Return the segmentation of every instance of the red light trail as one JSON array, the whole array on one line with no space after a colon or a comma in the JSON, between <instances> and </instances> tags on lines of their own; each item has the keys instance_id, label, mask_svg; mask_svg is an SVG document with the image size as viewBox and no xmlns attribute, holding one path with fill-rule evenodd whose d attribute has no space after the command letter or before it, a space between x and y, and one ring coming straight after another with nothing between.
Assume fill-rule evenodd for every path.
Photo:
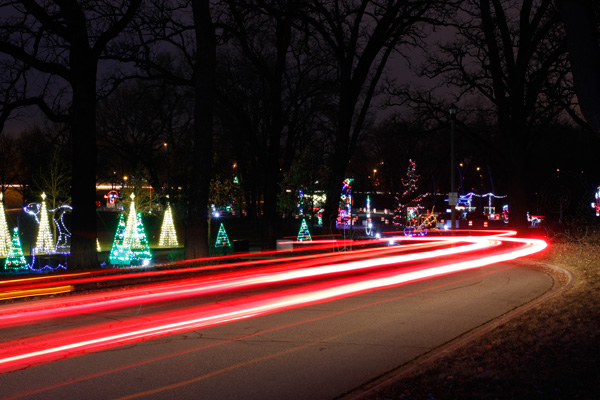
<instances>
[{"instance_id":1,"label":"red light trail","mask_svg":"<svg viewBox=\"0 0 600 400\"><path fill-rule=\"evenodd\" d=\"M508 237L505 232L490 236L466 236L413 238L399 237L380 240L379 244L392 240L405 243L401 245L363 249L341 253L310 254L265 260L252 260L218 265L253 266L249 269L159 283L117 291L91 293L47 300L19 303L0 308L0 327L6 331L13 327L49 318L58 318L110 310L114 311L143 304L152 307L168 301L197 299L196 304L184 306L176 311L152 310L150 315L122 318L106 323L91 323L81 327L23 338L5 339L0 345L0 371L6 371L100 349L257 316L390 287L524 257L544 249L547 244L542 240ZM210 295L227 295L227 301L217 303ZM260 287L249 294L237 295L237 291Z\"/></svg>"}]
</instances>

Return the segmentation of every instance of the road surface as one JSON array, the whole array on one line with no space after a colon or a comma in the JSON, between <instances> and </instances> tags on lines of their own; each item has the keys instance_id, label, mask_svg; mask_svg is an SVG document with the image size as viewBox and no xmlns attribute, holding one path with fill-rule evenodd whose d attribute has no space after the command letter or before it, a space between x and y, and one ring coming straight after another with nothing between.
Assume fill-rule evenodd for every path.
<instances>
[{"instance_id":1,"label":"road surface","mask_svg":"<svg viewBox=\"0 0 600 400\"><path fill-rule=\"evenodd\" d=\"M408 363L546 294L556 287L553 277L543 270L520 262L506 261L464 271L336 297L323 301L309 302L254 316L231 316L227 321L140 341L139 337L124 344L56 354L49 360L28 359L0 373L0 397L4 399L271 399L332 399L358 393L370 383ZM30 351L84 342L103 330L109 333L128 332L130 321L136 321L137 336L151 323L178 324L180 314L195 313L201 307L202 312L225 309L236 310L243 303L253 307L275 297L287 300L331 288L380 278L352 272L348 277L315 278L287 284L251 286L199 298L189 296L166 300L156 304L146 303L79 314L46 317L24 323L6 323L0 332L3 345ZM418 263L420 268L440 264L437 258ZM4 359L17 352L4 348Z\"/></svg>"}]
</instances>

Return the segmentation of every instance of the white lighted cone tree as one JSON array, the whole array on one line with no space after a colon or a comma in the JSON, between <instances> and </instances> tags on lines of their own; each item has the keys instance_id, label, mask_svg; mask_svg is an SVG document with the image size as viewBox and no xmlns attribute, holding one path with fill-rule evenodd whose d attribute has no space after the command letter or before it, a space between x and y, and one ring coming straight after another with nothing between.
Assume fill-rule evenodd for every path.
<instances>
[{"instance_id":1,"label":"white lighted cone tree","mask_svg":"<svg viewBox=\"0 0 600 400\"><path fill-rule=\"evenodd\" d=\"M134 193L131 193L131 202L124 235L123 242L129 247L139 248L142 245L139 243L139 239L135 233L137 226L137 212L136 212L134 199L135 197Z\"/></svg>"},{"instance_id":2,"label":"white lighted cone tree","mask_svg":"<svg viewBox=\"0 0 600 400\"><path fill-rule=\"evenodd\" d=\"M12 241L12 238L8 228L3 201L3 193L0 192L0 257L4 258L8 256Z\"/></svg>"},{"instance_id":3,"label":"white lighted cone tree","mask_svg":"<svg viewBox=\"0 0 600 400\"><path fill-rule=\"evenodd\" d=\"M176 232L174 225L172 212L171 209L170 204L168 204L164 216L159 239L159 247L176 247L179 245L178 242Z\"/></svg>"},{"instance_id":4,"label":"white lighted cone tree","mask_svg":"<svg viewBox=\"0 0 600 400\"><path fill-rule=\"evenodd\" d=\"M53 236L51 231L45 199L46 197L45 193L42 193L42 199L40 215L40 222L38 234L36 244L36 250L37 254L46 254L53 253L55 250Z\"/></svg>"}]
</instances>

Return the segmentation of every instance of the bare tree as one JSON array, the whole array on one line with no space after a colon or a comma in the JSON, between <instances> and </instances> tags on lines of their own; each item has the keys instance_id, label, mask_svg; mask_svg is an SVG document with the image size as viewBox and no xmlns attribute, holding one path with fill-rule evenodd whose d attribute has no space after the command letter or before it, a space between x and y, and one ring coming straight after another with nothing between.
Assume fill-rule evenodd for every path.
<instances>
[{"instance_id":1,"label":"bare tree","mask_svg":"<svg viewBox=\"0 0 600 400\"><path fill-rule=\"evenodd\" d=\"M237 143L235 155L242 185L250 191L263 193L263 248L274 248L279 226L277 201L280 190L279 184L303 146L315 137L319 122L323 117L323 77L328 77L331 68L323 63L323 57L318 57L320 50L314 42L315 38L309 25L302 21L301 14L306 11L302 1L273 2L260 1L228 1L222 20L224 35L228 40L222 47L219 58L222 74L219 81L219 104L223 106L220 119L222 125L232 136Z\"/></svg>"},{"instance_id":2,"label":"bare tree","mask_svg":"<svg viewBox=\"0 0 600 400\"><path fill-rule=\"evenodd\" d=\"M14 136L6 133L0 134L0 192L5 193L10 184L17 184L19 173L18 169L19 169L21 158L18 152L17 142Z\"/></svg>"},{"instance_id":3,"label":"bare tree","mask_svg":"<svg viewBox=\"0 0 600 400\"><path fill-rule=\"evenodd\" d=\"M192 142L190 152L187 197L186 257L191 259L209 255L208 234L208 203L212 166L213 128L216 50L217 42L211 11L211 2L207 0L175 0L170 2L154 1L146 3L132 25L130 35L112 49L111 56L121 61L130 63L143 72L127 71L116 80L131 79L164 80L170 84L186 88L191 94L193 101L193 111Z\"/></svg>"},{"instance_id":4,"label":"bare tree","mask_svg":"<svg viewBox=\"0 0 600 400\"><path fill-rule=\"evenodd\" d=\"M70 204L70 190L71 177L69 169L63 162L63 158L59 149L55 148L48 152L49 157L45 164L41 167L35 180L35 184L39 190L46 193L48 197L49 205L53 209L63 204Z\"/></svg>"},{"instance_id":5,"label":"bare tree","mask_svg":"<svg viewBox=\"0 0 600 400\"><path fill-rule=\"evenodd\" d=\"M71 203L70 199L71 175L69 168L63 162L64 157L58 147L54 147L49 150L45 149L46 153L49 158L44 160L44 162L34 179L34 183L36 187L35 194L39 195L41 191L47 195L49 209L52 210L51 218L56 221L57 208L63 205L67 205ZM52 224L53 237L57 238L57 228L56 224Z\"/></svg>"},{"instance_id":6,"label":"bare tree","mask_svg":"<svg viewBox=\"0 0 600 400\"><path fill-rule=\"evenodd\" d=\"M355 150L368 118L373 100L390 56L396 51L401 51L406 48L419 45L424 36L426 24L438 22L446 6L453 2L421 1L423 0L379 1L365 0L355 1L335 0L330 2L314 1L306 2L309 9L307 20L317 32L320 46L325 47L331 56L329 61L335 72L333 88L336 97L334 113L332 117L334 128L334 151L330 163L332 171L328 187L324 218L324 224L329 225L338 209L340 192L348 163Z\"/></svg>"},{"instance_id":7,"label":"bare tree","mask_svg":"<svg viewBox=\"0 0 600 400\"><path fill-rule=\"evenodd\" d=\"M551 0L527 0L523 1L497 0L472 0L463 2L449 33L456 39L440 44L438 52L431 52L424 64L422 75L431 79L442 78L441 86L450 87L456 90L455 102L464 101L473 116L487 115L495 120L495 129L488 131L485 136L469 135L472 139L478 141L506 178L505 184L509 200L511 225L520 230L527 226L527 185L530 154L543 131L542 127L560 118L566 106L570 106L571 95L564 36L557 12ZM412 97L413 105L421 107L427 104L437 115L448 113L427 94Z\"/></svg>"},{"instance_id":8,"label":"bare tree","mask_svg":"<svg viewBox=\"0 0 600 400\"><path fill-rule=\"evenodd\" d=\"M183 148L188 155L185 159L189 159L189 150L190 145L188 132L191 121L191 108L188 104L189 96L177 87L170 85L163 81L133 81L122 85L109 96L99 102L97 122L100 152L110 159L118 158L120 164L125 166L130 175L140 171L154 189L160 190L169 184L170 174L175 172L176 164L185 165L184 161L175 163L171 155Z\"/></svg>"},{"instance_id":9,"label":"bare tree","mask_svg":"<svg viewBox=\"0 0 600 400\"><path fill-rule=\"evenodd\" d=\"M133 17L140 5L141 0L105 1L101 0L84 2L62 0L37 2L33 0L12 1L2 0L0 6L0 53L5 55L7 73L10 78L3 89L5 94L9 93L13 96L3 107L8 110L18 106L32 104L37 106L53 120L68 115L72 153L72 196L73 213L71 254L68 266L74 270L98 267L95 243L96 237L95 191L96 185L96 87L99 62L109 42L119 35Z\"/></svg>"}]
</instances>

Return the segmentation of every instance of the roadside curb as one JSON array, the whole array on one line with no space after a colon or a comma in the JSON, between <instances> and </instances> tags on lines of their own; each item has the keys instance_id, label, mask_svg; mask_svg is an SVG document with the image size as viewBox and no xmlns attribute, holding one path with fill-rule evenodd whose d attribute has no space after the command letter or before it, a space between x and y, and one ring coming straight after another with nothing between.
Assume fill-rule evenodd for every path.
<instances>
[{"instance_id":1,"label":"roadside curb","mask_svg":"<svg viewBox=\"0 0 600 400\"><path fill-rule=\"evenodd\" d=\"M481 337L518 316L527 312L564 291L573 283L575 276L571 271L555 265L537 262L516 260L512 263L539 269L553 278L554 284L550 289L536 298L468 331L457 337L404 364L369 382L338 398L345 400L364 400L374 398L394 383L401 380L421 368L437 360L447 356L451 353L476 339Z\"/></svg>"}]
</instances>

